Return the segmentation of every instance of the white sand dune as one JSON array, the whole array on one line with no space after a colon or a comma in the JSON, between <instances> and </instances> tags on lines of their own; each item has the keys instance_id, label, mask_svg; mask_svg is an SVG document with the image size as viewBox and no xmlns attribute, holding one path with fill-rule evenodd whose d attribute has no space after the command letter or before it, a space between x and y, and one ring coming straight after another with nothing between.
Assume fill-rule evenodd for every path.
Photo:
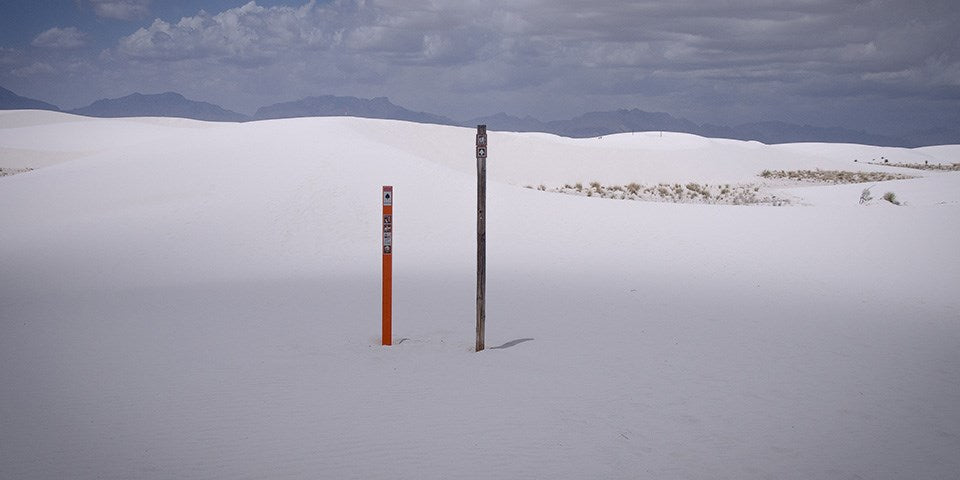
<instances>
[{"instance_id":1,"label":"white sand dune","mask_svg":"<svg viewBox=\"0 0 960 480\"><path fill-rule=\"evenodd\" d=\"M574 140L542 134L490 133L488 207L487 346L496 347L474 354L475 170L472 129L350 118L319 118L224 124L165 119L92 119L46 112L0 112L0 167L30 167L20 156L42 158L33 171L0 179L0 479L518 478L952 479L960 468L960 174L864 164L872 157L907 163L960 162L958 146L904 149L822 144L775 145L654 132ZM790 187L805 207L691 205L608 200L534 191L521 186L575 182L752 182L763 169L818 169L906 172L920 177L877 185L874 197L892 189L907 205L857 202L864 185ZM394 345L380 347L380 185L395 187Z\"/></svg>"}]
</instances>

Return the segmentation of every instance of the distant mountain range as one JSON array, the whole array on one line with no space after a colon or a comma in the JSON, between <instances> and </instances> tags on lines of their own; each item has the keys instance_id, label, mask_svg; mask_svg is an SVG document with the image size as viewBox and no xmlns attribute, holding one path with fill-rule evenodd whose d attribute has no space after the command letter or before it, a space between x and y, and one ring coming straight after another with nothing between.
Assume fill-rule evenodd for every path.
<instances>
[{"instance_id":1,"label":"distant mountain range","mask_svg":"<svg viewBox=\"0 0 960 480\"><path fill-rule=\"evenodd\" d=\"M11 91L0 86L0 110L27 109L45 110L60 111L60 109L52 104L29 98L20 96Z\"/></svg>"},{"instance_id":2,"label":"distant mountain range","mask_svg":"<svg viewBox=\"0 0 960 480\"><path fill-rule=\"evenodd\" d=\"M354 97L327 96L308 97L297 101L285 102L259 108L252 119L256 120L324 116L345 116L412 121L410 122L450 125L457 124L452 120L444 117L423 112L415 112L391 103L386 97L379 97L371 99L362 99Z\"/></svg>"},{"instance_id":3,"label":"distant mountain range","mask_svg":"<svg viewBox=\"0 0 960 480\"><path fill-rule=\"evenodd\" d=\"M501 113L493 116L477 118L467 124L487 124L493 129L514 131L547 132L574 138L594 137L608 134L647 131L665 131L690 133L713 138L726 138L744 140L754 140L768 144L802 142L854 143L883 146L907 146L912 144L911 140L871 134L866 132L837 127L826 128L775 122L748 123L732 127L707 124L699 125L688 120L660 112L648 112L637 109L622 110L587 113L569 120L542 122L531 117L519 118ZM960 141L960 131L951 133L945 129L940 133L946 139L952 138L951 144Z\"/></svg>"},{"instance_id":4,"label":"distant mountain range","mask_svg":"<svg viewBox=\"0 0 960 480\"><path fill-rule=\"evenodd\" d=\"M438 115L410 110L392 103L385 97L366 99L328 95L312 97L261 107L252 117L228 110L214 104L190 100L177 93L169 92L158 94L133 94L122 98L99 100L88 106L69 111L76 114L97 117L124 117L145 116L178 117L210 121L240 122L244 121L319 116L347 116L399 120L421 123L472 127L484 123L492 130L526 132L546 132L568 137L581 138L640 131L665 131L689 133L710 137L760 141L767 144L805 142L852 143L883 146L899 146L910 147L941 144L960 144L960 127L954 126L922 130L899 137L884 136L841 127L820 127L779 122L760 122L729 126L699 124L661 112L649 112L637 109L591 112L570 119L545 122L528 116L522 118L500 113L467 121L457 121ZM35 109L61 111L58 107L41 101L20 96L0 87L0 110L19 109Z\"/></svg>"},{"instance_id":5,"label":"distant mountain range","mask_svg":"<svg viewBox=\"0 0 960 480\"><path fill-rule=\"evenodd\" d=\"M171 92L158 94L143 94L137 93L116 99L105 99L96 101L89 106L69 111L72 113L94 117L140 117L144 116L189 118L199 120L236 122L248 120L248 116L224 109L214 104L189 100L177 93Z\"/></svg>"},{"instance_id":6,"label":"distant mountain range","mask_svg":"<svg viewBox=\"0 0 960 480\"><path fill-rule=\"evenodd\" d=\"M529 131L547 132L574 138L587 138L610 134L643 131L669 131L693 133L700 127L688 120L676 118L666 113L648 112L637 109L628 110L623 109L614 111L587 113L571 119L546 122L542 122L531 117L519 118L500 113L496 115L472 120L467 124L487 124L494 130Z\"/></svg>"}]
</instances>

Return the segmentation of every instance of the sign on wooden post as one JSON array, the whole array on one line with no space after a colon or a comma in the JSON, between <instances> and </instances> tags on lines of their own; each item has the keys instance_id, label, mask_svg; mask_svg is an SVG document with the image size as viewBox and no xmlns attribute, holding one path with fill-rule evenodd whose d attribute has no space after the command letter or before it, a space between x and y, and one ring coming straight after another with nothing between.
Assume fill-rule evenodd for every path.
<instances>
[{"instance_id":1,"label":"sign on wooden post","mask_svg":"<svg viewBox=\"0 0 960 480\"><path fill-rule=\"evenodd\" d=\"M484 350L485 322L485 220L487 139L486 125L478 125L476 137L476 151L478 179L477 222L477 303L476 348L477 352Z\"/></svg>"},{"instance_id":2,"label":"sign on wooden post","mask_svg":"<svg viewBox=\"0 0 960 480\"><path fill-rule=\"evenodd\" d=\"M392 344L392 286L393 220L392 216L393 200L393 186L382 186L382 193L382 345L388 346Z\"/></svg>"}]
</instances>

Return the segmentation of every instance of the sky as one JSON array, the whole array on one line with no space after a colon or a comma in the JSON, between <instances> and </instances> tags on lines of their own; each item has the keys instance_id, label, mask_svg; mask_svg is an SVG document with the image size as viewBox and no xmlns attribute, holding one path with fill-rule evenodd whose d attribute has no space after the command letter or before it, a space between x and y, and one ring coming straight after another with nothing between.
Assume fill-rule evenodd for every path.
<instances>
[{"instance_id":1,"label":"sky","mask_svg":"<svg viewBox=\"0 0 960 480\"><path fill-rule=\"evenodd\" d=\"M549 120L567 118L591 111L631 108L665 112L697 122L729 125L757 121L781 121L819 126L842 126L886 135L960 124L960 5L954 0L674 0L670 1L552 0L260 0L253 2L222 0L0 0L0 87L68 109L134 93L178 92L191 99L211 102L248 115L261 106L318 95L385 96L404 107L464 120L500 112Z\"/></svg>"}]
</instances>

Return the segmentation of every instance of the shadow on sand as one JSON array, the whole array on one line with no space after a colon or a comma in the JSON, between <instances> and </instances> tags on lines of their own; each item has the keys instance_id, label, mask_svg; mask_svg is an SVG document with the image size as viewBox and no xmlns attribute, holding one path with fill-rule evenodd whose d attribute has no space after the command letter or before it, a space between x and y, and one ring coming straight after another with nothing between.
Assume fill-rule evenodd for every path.
<instances>
[{"instance_id":1,"label":"shadow on sand","mask_svg":"<svg viewBox=\"0 0 960 480\"><path fill-rule=\"evenodd\" d=\"M499 346L490 347L490 349L504 349L512 347L522 343L535 340L533 338L522 338L509 341Z\"/></svg>"}]
</instances>

